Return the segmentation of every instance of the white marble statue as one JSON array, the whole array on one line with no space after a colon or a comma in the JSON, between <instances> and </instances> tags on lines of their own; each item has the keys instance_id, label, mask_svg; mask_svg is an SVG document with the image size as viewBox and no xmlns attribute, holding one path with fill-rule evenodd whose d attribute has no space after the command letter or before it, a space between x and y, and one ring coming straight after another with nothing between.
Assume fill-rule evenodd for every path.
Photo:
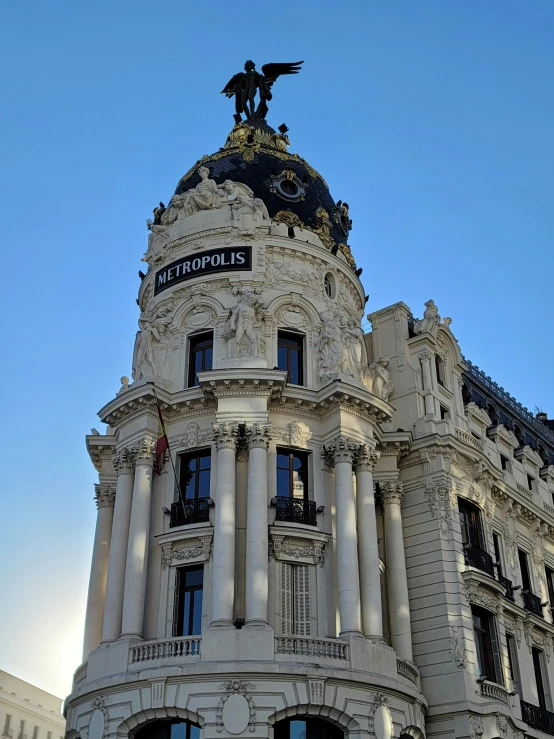
<instances>
[{"instance_id":1,"label":"white marble statue","mask_svg":"<svg viewBox=\"0 0 554 739\"><path fill-rule=\"evenodd\" d=\"M168 237L164 234L168 226L157 225L150 222L148 226L150 232L148 239L148 248L141 260L151 265L159 263L164 257L163 247L168 244Z\"/></svg>"},{"instance_id":2,"label":"white marble statue","mask_svg":"<svg viewBox=\"0 0 554 739\"><path fill-rule=\"evenodd\" d=\"M348 321L347 328L343 330L346 341L347 352L346 373L353 376L357 379L361 379L362 369L362 352L363 332L361 328L353 318Z\"/></svg>"},{"instance_id":3,"label":"white marble statue","mask_svg":"<svg viewBox=\"0 0 554 739\"><path fill-rule=\"evenodd\" d=\"M440 316L438 313L438 309L433 300L425 301L425 309L423 319L416 321L414 327L414 332L417 334L428 333L435 335L441 320Z\"/></svg>"},{"instance_id":4,"label":"white marble statue","mask_svg":"<svg viewBox=\"0 0 554 739\"><path fill-rule=\"evenodd\" d=\"M230 180L226 180L222 185L222 189L232 210L233 220L241 232L250 233L264 220L269 220L269 215L266 206L260 198L255 198L252 190L247 185L240 183L236 183Z\"/></svg>"},{"instance_id":5,"label":"white marble statue","mask_svg":"<svg viewBox=\"0 0 554 739\"><path fill-rule=\"evenodd\" d=\"M330 380L337 379L338 376L345 373L348 361L348 351L343 339L343 327L339 321L331 311L324 311L320 315L323 322L319 347L320 367L320 378Z\"/></svg>"},{"instance_id":6,"label":"white marble statue","mask_svg":"<svg viewBox=\"0 0 554 739\"><path fill-rule=\"evenodd\" d=\"M246 290L240 294L237 304L231 309L229 317L223 330L223 336L225 340L235 339L235 356L259 357L258 338L256 334L255 325L263 320L261 312L263 305L262 299L253 292Z\"/></svg>"},{"instance_id":7,"label":"white marble statue","mask_svg":"<svg viewBox=\"0 0 554 739\"><path fill-rule=\"evenodd\" d=\"M363 377L364 383L369 392L385 401L387 401L394 388L393 384L390 380L390 374L386 368L389 363L388 357L380 357L369 365L365 372Z\"/></svg>"},{"instance_id":8,"label":"white marble statue","mask_svg":"<svg viewBox=\"0 0 554 739\"><path fill-rule=\"evenodd\" d=\"M135 381L148 376L156 375L163 376L165 373L171 337L168 328L172 321L171 313L172 309L170 305L165 305L160 307L154 318L139 318L140 329L136 337L132 376Z\"/></svg>"},{"instance_id":9,"label":"white marble statue","mask_svg":"<svg viewBox=\"0 0 554 739\"><path fill-rule=\"evenodd\" d=\"M218 209L223 203L222 193L215 181L209 178L210 173L208 167L200 167L198 173L201 178L201 182L194 188L184 193L184 213L186 217L202 210Z\"/></svg>"}]
</instances>

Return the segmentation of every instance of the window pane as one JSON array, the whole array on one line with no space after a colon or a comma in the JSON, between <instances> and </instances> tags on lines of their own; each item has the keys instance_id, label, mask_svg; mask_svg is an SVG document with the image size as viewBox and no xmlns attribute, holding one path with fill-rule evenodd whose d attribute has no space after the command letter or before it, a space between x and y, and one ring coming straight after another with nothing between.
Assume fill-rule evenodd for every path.
<instances>
[{"instance_id":1,"label":"window pane","mask_svg":"<svg viewBox=\"0 0 554 739\"><path fill-rule=\"evenodd\" d=\"M278 346L278 368L282 370L288 370L287 362L288 356L287 347Z\"/></svg>"},{"instance_id":2,"label":"window pane","mask_svg":"<svg viewBox=\"0 0 554 739\"><path fill-rule=\"evenodd\" d=\"M171 729L170 738L173 739L186 739L186 729L187 725L183 722L184 723L176 723L171 725Z\"/></svg>"},{"instance_id":3,"label":"window pane","mask_svg":"<svg viewBox=\"0 0 554 739\"><path fill-rule=\"evenodd\" d=\"M196 479L196 473L192 473L186 486L185 491L185 497L188 499L194 499L195 495Z\"/></svg>"},{"instance_id":4,"label":"window pane","mask_svg":"<svg viewBox=\"0 0 554 739\"><path fill-rule=\"evenodd\" d=\"M186 636L190 635L191 632L189 630L190 626L191 606L191 591L185 591L184 595L183 618L183 635Z\"/></svg>"},{"instance_id":5,"label":"window pane","mask_svg":"<svg viewBox=\"0 0 554 739\"><path fill-rule=\"evenodd\" d=\"M278 468L282 468L288 470L289 468L289 454L286 454L278 452L277 455L277 466Z\"/></svg>"},{"instance_id":6,"label":"window pane","mask_svg":"<svg viewBox=\"0 0 554 739\"><path fill-rule=\"evenodd\" d=\"M283 496L288 497L290 494L290 477L289 473L288 469L277 469L277 496Z\"/></svg>"},{"instance_id":7,"label":"window pane","mask_svg":"<svg viewBox=\"0 0 554 739\"><path fill-rule=\"evenodd\" d=\"M192 623L192 627L191 634L196 635L200 634L202 630L202 608L203 590L196 590L193 595Z\"/></svg>"},{"instance_id":8,"label":"window pane","mask_svg":"<svg viewBox=\"0 0 554 739\"><path fill-rule=\"evenodd\" d=\"M306 721L290 721L290 739L306 739Z\"/></svg>"},{"instance_id":9,"label":"window pane","mask_svg":"<svg viewBox=\"0 0 554 739\"><path fill-rule=\"evenodd\" d=\"M203 367L202 366L202 353L201 351L197 351L194 355L194 362L195 370L197 371L201 371Z\"/></svg>"},{"instance_id":10,"label":"window pane","mask_svg":"<svg viewBox=\"0 0 554 739\"><path fill-rule=\"evenodd\" d=\"M186 571L186 579L185 577L186 586L202 585L203 581L203 567L191 569Z\"/></svg>"},{"instance_id":11,"label":"window pane","mask_svg":"<svg viewBox=\"0 0 554 739\"><path fill-rule=\"evenodd\" d=\"M305 482L305 474L301 471L293 471L293 497L298 498L302 498L306 497L307 493Z\"/></svg>"},{"instance_id":12,"label":"window pane","mask_svg":"<svg viewBox=\"0 0 554 739\"><path fill-rule=\"evenodd\" d=\"M299 354L297 351L291 350L290 355L290 365L289 372L290 382L293 384L300 384L299 379Z\"/></svg>"},{"instance_id":13,"label":"window pane","mask_svg":"<svg viewBox=\"0 0 554 739\"><path fill-rule=\"evenodd\" d=\"M210 491L210 470L203 470L198 473L198 498L204 498L209 497Z\"/></svg>"},{"instance_id":14,"label":"window pane","mask_svg":"<svg viewBox=\"0 0 554 739\"><path fill-rule=\"evenodd\" d=\"M189 725L189 739L200 739L200 728L196 726L192 725Z\"/></svg>"},{"instance_id":15,"label":"window pane","mask_svg":"<svg viewBox=\"0 0 554 739\"><path fill-rule=\"evenodd\" d=\"M211 453L202 454L199 458L200 469L204 470L206 469L210 469L211 465Z\"/></svg>"},{"instance_id":16,"label":"window pane","mask_svg":"<svg viewBox=\"0 0 554 739\"><path fill-rule=\"evenodd\" d=\"M204 369L211 369L213 366L213 349L211 348L207 348L204 353Z\"/></svg>"}]
</instances>

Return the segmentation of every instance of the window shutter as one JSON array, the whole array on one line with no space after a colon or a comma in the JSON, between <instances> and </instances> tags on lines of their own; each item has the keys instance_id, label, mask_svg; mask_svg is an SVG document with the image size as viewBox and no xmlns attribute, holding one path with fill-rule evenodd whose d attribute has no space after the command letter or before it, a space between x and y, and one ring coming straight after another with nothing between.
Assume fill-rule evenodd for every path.
<instances>
[{"instance_id":1,"label":"window shutter","mask_svg":"<svg viewBox=\"0 0 554 739\"><path fill-rule=\"evenodd\" d=\"M495 673L495 682L501 685L504 685L504 678L501 660L497 628L496 622L495 618L491 615L489 620L492 655Z\"/></svg>"},{"instance_id":2,"label":"window shutter","mask_svg":"<svg viewBox=\"0 0 554 739\"><path fill-rule=\"evenodd\" d=\"M300 636L306 636L310 635L310 610L309 587L309 567L305 565L294 566L295 574L294 603L295 629L294 633Z\"/></svg>"},{"instance_id":3,"label":"window shutter","mask_svg":"<svg viewBox=\"0 0 554 739\"><path fill-rule=\"evenodd\" d=\"M173 617L172 632L173 637L178 635L179 610L180 598L180 590L181 568L175 568L175 576L174 599Z\"/></svg>"},{"instance_id":4,"label":"window shutter","mask_svg":"<svg viewBox=\"0 0 554 739\"><path fill-rule=\"evenodd\" d=\"M293 566L285 563L281 563L281 634L286 635L293 634Z\"/></svg>"}]
</instances>

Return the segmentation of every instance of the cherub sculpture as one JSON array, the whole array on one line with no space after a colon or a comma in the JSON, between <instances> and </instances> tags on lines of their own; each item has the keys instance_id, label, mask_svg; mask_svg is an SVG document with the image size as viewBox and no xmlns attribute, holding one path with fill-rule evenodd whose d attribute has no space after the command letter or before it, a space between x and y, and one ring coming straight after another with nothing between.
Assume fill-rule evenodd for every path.
<instances>
[{"instance_id":1,"label":"cherub sculpture","mask_svg":"<svg viewBox=\"0 0 554 739\"><path fill-rule=\"evenodd\" d=\"M235 96L235 104L236 112L234 116L236 123L241 122L242 118L241 114L245 112L247 119L258 119L265 120L268 109L267 102L272 99L271 87L277 78L282 75L297 74L303 61L292 63L270 63L262 66L262 74L256 72L254 61L248 60L244 66L245 71L237 73L231 78L222 91L228 98ZM259 93L260 101L257 109L255 102L256 93Z\"/></svg>"}]
</instances>

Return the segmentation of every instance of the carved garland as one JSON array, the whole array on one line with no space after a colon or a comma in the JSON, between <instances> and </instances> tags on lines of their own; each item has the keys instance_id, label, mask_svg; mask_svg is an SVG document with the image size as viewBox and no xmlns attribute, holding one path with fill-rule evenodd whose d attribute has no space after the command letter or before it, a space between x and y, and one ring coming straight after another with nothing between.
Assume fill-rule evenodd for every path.
<instances>
[{"instance_id":1,"label":"carved garland","mask_svg":"<svg viewBox=\"0 0 554 739\"><path fill-rule=\"evenodd\" d=\"M376 737L375 730L375 716L377 709L381 706L387 706L388 702L388 698L383 692L373 693L373 696L369 703L368 718L368 735L373 739Z\"/></svg>"},{"instance_id":2,"label":"carved garland","mask_svg":"<svg viewBox=\"0 0 554 739\"><path fill-rule=\"evenodd\" d=\"M186 561L202 557L202 561L208 561L211 555L213 544L213 539L212 535L206 535L176 542L169 542L161 545L162 549L162 569L164 570L172 564L173 560Z\"/></svg>"},{"instance_id":3,"label":"carved garland","mask_svg":"<svg viewBox=\"0 0 554 739\"><path fill-rule=\"evenodd\" d=\"M305 559L312 560L314 564L323 567L325 562L325 542L321 542L316 540L302 539L298 539L281 535L273 534L270 536L269 549L269 557L279 561L287 557L298 560Z\"/></svg>"},{"instance_id":4,"label":"carved garland","mask_svg":"<svg viewBox=\"0 0 554 739\"><path fill-rule=\"evenodd\" d=\"M100 710L103 715L104 720L103 731L103 739L107 739L109 732L109 711L107 705L110 701L110 697L100 695L95 697L92 701L92 710Z\"/></svg>"},{"instance_id":5,"label":"carved garland","mask_svg":"<svg viewBox=\"0 0 554 739\"><path fill-rule=\"evenodd\" d=\"M221 697L218 703L216 711L216 733L222 733L224 728L223 715L223 709L226 702L232 694L237 694L242 695L247 702L249 709L249 719L248 724L250 732L255 732L256 708L253 700L251 696L247 691L256 688L253 684L239 680L236 680L221 684L218 688L226 691L225 695Z\"/></svg>"},{"instance_id":6,"label":"carved garland","mask_svg":"<svg viewBox=\"0 0 554 739\"><path fill-rule=\"evenodd\" d=\"M451 654L452 660L458 669L465 669L467 662L467 658L465 640L462 630L457 626L451 626L451 633L450 637L451 649Z\"/></svg>"}]
</instances>

